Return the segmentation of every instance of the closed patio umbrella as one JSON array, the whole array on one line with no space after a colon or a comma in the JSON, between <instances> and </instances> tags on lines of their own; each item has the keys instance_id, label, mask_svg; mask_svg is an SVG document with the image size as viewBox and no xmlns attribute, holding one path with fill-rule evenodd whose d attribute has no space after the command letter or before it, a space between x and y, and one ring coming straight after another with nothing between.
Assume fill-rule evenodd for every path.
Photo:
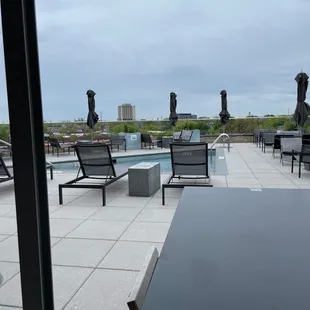
<instances>
[{"instance_id":1,"label":"closed patio umbrella","mask_svg":"<svg viewBox=\"0 0 310 310\"><path fill-rule=\"evenodd\" d=\"M219 114L221 121L222 125L225 125L228 121L230 117L230 115L227 109L227 92L226 90L222 90L220 93L221 97L221 107L222 109L220 113Z\"/></svg>"},{"instance_id":2,"label":"closed patio umbrella","mask_svg":"<svg viewBox=\"0 0 310 310\"><path fill-rule=\"evenodd\" d=\"M295 78L295 79L297 83L297 105L294 114L294 119L300 128L302 128L307 120L308 120L308 117L310 110L309 104L305 102L306 98L306 94L308 86L308 80L309 78L307 74L303 72L300 72Z\"/></svg>"},{"instance_id":3,"label":"closed patio umbrella","mask_svg":"<svg viewBox=\"0 0 310 310\"><path fill-rule=\"evenodd\" d=\"M178 117L176 112L177 102L177 98L176 100L177 95L173 92L171 92L170 95L170 114L169 119L172 126L175 126L178 119Z\"/></svg>"},{"instance_id":4,"label":"closed patio umbrella","mask_svg":"<svg viewBox=\"0 0 310 310\"><path fill-rule=\"evenodd\" d=\"M99 120L99 116L98 115L95 111L95 100L94 96L97 94L94 91L89 89L86 93L88 98L88 108L89 110L87 120L87 124L88 126L92 131L93 132L94 127L98 121Z\"/></svg>"}]
</instances>

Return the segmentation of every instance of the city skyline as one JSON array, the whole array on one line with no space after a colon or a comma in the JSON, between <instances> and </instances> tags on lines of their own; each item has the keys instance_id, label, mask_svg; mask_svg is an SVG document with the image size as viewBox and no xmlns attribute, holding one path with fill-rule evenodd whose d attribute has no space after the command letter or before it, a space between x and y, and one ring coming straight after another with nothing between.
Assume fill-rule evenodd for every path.
<instances>
[{"instance_id":1,"label":"city skyline","mask_svg":"<svg viewBox=\"0 0 310 310\"><path fill-rule=\"evenodd\" d=\"M117 105L131 101L137 108L137 118L166 118L169 114L169 95L172 90L178 95L177 113L190 113L206 116L216 116L220 111L220 91L225 88L228 93L228 110L233 115L246 115L250 112L255 115L276 114L287 114L288 109L293 112L296 105L296 84L294 77L302 70L310 75L310 60L308 53L310 38L304 35L302 29L308 29L310 25L308 17L310 2L303 0L263 0L256 2L237 0L233 2L226 0L206 2L195 0L148 1L147 9L153 14L145 14L142 0L118 3L105 0L46 1L37 0L37 19L44 118L52 120L74 119L87 116L87 99L85 93L89 87L96 92L96 110L106 120L117 119ZM8 119L3 56L3 48L0 44L0 121Z\"/></svg>"}]
</instances>

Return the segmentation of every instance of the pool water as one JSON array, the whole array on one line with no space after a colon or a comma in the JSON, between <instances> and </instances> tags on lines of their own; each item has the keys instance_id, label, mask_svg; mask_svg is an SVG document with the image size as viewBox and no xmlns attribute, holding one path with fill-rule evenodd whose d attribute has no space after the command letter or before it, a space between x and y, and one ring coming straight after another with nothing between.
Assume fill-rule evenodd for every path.
<instances>
[{"instance_id":1,"label":"pool water","mask_svg":"<svg viewBox=\"0 0 310 310\"><path fill-rule=\"evenodd\" d=\"M171 172L171 159L170 154L152 154L154 155L131 156L116 158L116 162L115 165L120 164L127 164L132 166L141 162L159 162L160 164L161 172ZM209 153L209 173L219 175L226 175L228 171L227 172L227 168L223 149L217 149ZM68 162L64 163L55 163L54 165L56 170L61 171L78 171L79 167L78 162Z\"/></svg>"}]
</instances>

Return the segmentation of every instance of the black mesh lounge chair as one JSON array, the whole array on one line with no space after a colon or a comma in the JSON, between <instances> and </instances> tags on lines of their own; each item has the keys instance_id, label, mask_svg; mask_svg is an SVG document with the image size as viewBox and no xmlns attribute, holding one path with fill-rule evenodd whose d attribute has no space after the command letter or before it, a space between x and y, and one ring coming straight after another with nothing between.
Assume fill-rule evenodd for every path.
<instances>
[{"instance_id":1,"label":"black mesh lounge chair","mask_svg":"<svg viewBox=\"0 0 310 310\"><path fill-rule=\"evenodd\" d=\"M211 187L213 186L207 183L209 179L208 166L208 143L196 143L171 143L170 146L171 153L172 175L168 179L165 184L162 185L162 204L165 205L165 188L182 188L186 186L193 186L197 187L201 186L206 187ZM177 179L178 180L185 179L189 179L193 180L204 179L206 183L190 183L172 182Z\"/></svg>"},{"instance_id":2,"label":"black mesh lounge chair","mask_svg":"<svg viewBox=\"0 0 310 310\"><path fill-rule=\"evenodd\" d=\"M106 197L105 188L116 181L128 174L128 166L119 166L114 167L109 147L107 144L97 143L99 144L83 144L74 146L80 165L80 169L76 178L64 184L59 184L59 204L63 204L63 188L77 188L100 189L102 190L103 207L106 205ZM92 180L97 180L93 183L88 182L82 183L83 180ZM78 175L82 172L82 176Z\"/></svg>"},{"instance_id":3,"label":"black mesh lounge chair","mask_svg":"<svg viewBox=\"0 0 310 310\"><path fill-rule=\"evenodd\" d=\"M297 160L299 163L299 179L301 176L301 163L310 164L310 145L302 145L302 147L300 151L296 150L293 150L292 156L291 171L293 174L294 160Z\"/></svg>"},{"instance_id":4,"label":"black mesh lounge chair","mask_svg":"<svg viewBox=\"0 0 310 310\"><path fill-rule=\"evenodd\" d=\"M173 135L173 141L175 142L176 141L180 141L181 137L181 131L177 132L174 132Z\"/></svg>"},{"instance_id":5,"label":"black mesh lounge chair","mask_svg":"<svg viewBox=\"0 0 310 310\"><path fill-rule=\"evenodd\" d=\"M73 145L73 143L61 143L55 138L48 138L50 146L51 146L52 150L52 154L53 156L55 152L54 151L56 148L57 157L59 157L59 150L63 150L64 153L67 148L67 150L70 155L70 150L72 149Z\"/></svg>"},{"instance_id":6,"label":"black mesh lounge chair","mask_svg":"<svg viewBox=\"0 0 310 310\"><path fill-rule=\"evenodd\" d=\"M11 180L15 177L13 176L12 176L9 170L10 169L13 167L11 165L7 166L3 160L3 159L0 155L0 183ZM52 164L50 164L46 163L46 169L49 169L50 171L50 177L52 181L53 179L53 170L54 168Z\"/></svg>"},{"instance_id":7,"label":"black mesh lounge chair","mask_svg":"<svg viewBox=\"0 0 310 310\"><path fill-rule=\"evenodd\" d=\"M292 156L293 154L293 150L296 151L300 151L302 147L302 138L300 137L287 138L281 137L281 155L280 160L284 165L283 158L284 160L284 156Z\"/></svg>"},{"instance_id":8,"label":"black mesh lounge chair","mask_svg":"<svg viewBox=\"0 0 310 310\"><path fill-rule=\"evenodd\" d=\"M265 154L266 150L266 146L273 146L274 144L275 135L277 134L273 133L264 133L264 136L262 138L262 150Z\"/></svg>"},{"instance_id":9,"label":"black mesh lounge chair","mask_svg":"<svg viewBox=\"0 0 310 310\"><path fill-rule=\"evenodd\" d=\"M2 183L8 181L13 180L13 177L10 173L8 169L1 156L0 157L0 183Z\"/></svg>"},{"instance_id":10,"label":"black mesh lounge chair","mask_svg":"<svg viewBox=\"0 0 310 310\"><path fill-rule=\"evenodd\" d=\"M181 142L190 142L193 132L192 130L182 130L181 135L181 139L180 137Z\"/></svg>"},{"instance_id":11,"label":"black mesh lounge chair","mask_svg":"<svg viewBox=\"0 0 310 310\"><path fill-rule=\"evenodd\" d=\"M124 136L116 135L112 135L109 143L108 144L110 145L111 149L112 152L113 150L113 146L117 146L118 151L120 150L120 146L124 145L124 147L125 153L127 148L126 142L126 138L125 140Z\"/></svg>"},{"instance_id":12,"label":"black mesh lounge chair","mask_svg":"<svg viewBox=\"0 0 310 310\"><path fill-rule=\"evenodd\" d=\"M151 136L148 134L141 134L141 148L142 150L144 144L144 147L148 146L149 148L150 149L155 147L155 144L157 147L157 145L160 140L152 140Z\"/></svg>"}]
</instances>

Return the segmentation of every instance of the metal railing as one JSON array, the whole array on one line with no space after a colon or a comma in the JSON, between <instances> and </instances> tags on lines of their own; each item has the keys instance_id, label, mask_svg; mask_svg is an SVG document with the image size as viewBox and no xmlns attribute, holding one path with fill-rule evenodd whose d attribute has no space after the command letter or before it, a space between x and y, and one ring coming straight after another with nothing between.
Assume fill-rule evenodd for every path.
<instances>
[{"instance_id":1,"label":"metal railing","mask_svg":"<svg viewBox=\"0 0 310 310\"><path fill-rule=\"evenodd\" d=\"M6 146L7 146L11 148L11 144L1 139L0 138L0 143L5 145ZM53 167L55 166L50 162L46 160L46 162L47 164L52 166Z\"/></svg>"},{"instance_id":2,"label":"metal railing","mask_svg":"<svg viewBox=\"0 0 310 310\"><path fill-rule=\"evenodd\" d=\"M213 148L215 144L219 141L220 138L222 138L222 141L224 147L225 141L226 139L227 143L228 152L230 152L230 144L231 140L229 135L225 133L223 133L219 135L212 144L210 148L211 149ZM224 137L226 138L224 141Z\"/></svg>"}]
</instances>

